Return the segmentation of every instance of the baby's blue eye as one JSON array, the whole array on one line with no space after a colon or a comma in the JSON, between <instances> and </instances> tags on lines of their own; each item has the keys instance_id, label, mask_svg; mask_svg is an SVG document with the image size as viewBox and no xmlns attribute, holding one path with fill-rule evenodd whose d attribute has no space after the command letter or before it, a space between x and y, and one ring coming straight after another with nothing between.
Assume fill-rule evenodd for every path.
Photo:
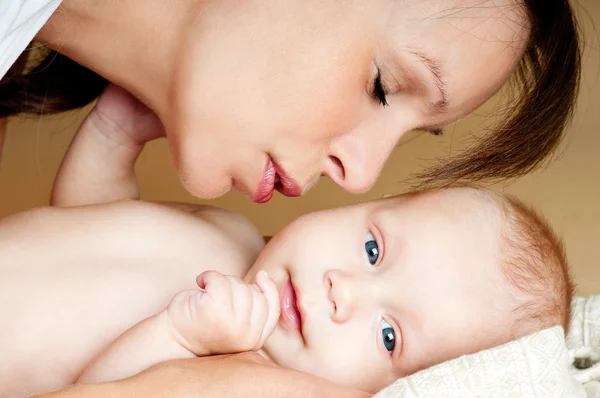
<instances>
[{"instance_id":1,"label":"baby's blue eye","mask_svg":"<svg viewBox=\"0 0 600 398\"><path fill-rule=\"evenodd\" d=\"M381 330L383 343L387 351L391 354L394 350L396 339L395 332L393 328L389 323L382 319L381 324Z\"/></svg>"},{"instance_id":2,"label":"baby's blue eye","mask_svg":"<svg viewBox=\"0 0 600 398\"><path fill-rule=\"evenodd\" d=\"M365 248L368 258L369 261L371 265L375 265L378 259L379 255L379 249L376 241L372 234L369 232L367 232L365 240Z\"/></svg>"}]
</instances>

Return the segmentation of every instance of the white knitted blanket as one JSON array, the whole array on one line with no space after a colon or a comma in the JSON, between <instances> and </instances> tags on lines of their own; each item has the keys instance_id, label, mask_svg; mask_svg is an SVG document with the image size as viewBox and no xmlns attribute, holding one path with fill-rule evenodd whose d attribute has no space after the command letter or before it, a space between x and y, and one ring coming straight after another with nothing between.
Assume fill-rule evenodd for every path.
<instances>
[{"instance_id":1,"label":"white knitted blanket","mask_svg":"<svg viewBox=\"0 0 600 398\"><path fill-rule=\"evenodd\" d=\"M443 363L398 380L377 394L376 398L469 398L473 397L498 398L563 398L600 398L600 325L600 295L587 298L578 297L573 300L573 314L569 335L566 340L560 325L494 348Z\"/></svg>"}]
</instances>

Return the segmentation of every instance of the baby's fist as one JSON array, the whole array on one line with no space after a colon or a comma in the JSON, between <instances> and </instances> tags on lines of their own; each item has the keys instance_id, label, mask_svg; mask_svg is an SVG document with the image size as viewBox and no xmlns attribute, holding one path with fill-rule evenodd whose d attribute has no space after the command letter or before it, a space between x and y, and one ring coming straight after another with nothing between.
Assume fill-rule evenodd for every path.
<instances>
[{"instance_id":1,"label":"baby's fist","mask_svg":"<svg viewBox=\"0 0 600 398\"><path fill-rule=\"evenodd\" d=\"M167 311L177 339L186 349L199 356L242 352L259 350L274 330L279 319L280 311L279 295L275 284L263 270L256 275L256 284L250 285L236 277L224 275L215 271L207 271L197 276L197 283L201 290L188 290L178 293L169 304Z\"/></svg>"}]
</instances>

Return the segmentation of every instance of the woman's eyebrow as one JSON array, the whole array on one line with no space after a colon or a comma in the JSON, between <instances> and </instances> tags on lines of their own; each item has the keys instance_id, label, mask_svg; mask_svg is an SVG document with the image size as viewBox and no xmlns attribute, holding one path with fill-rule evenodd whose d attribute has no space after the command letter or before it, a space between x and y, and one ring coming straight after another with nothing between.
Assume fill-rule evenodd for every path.
<instances>
[{"instance_id":1,"label":"woman's eyebrow","mask_svg":"<svg viewBox=\"0 0 600 398\"><path fill-rule=\"evenodd\" d=\"M430 71L434 78L435 83L441 94L441 99L431 105L436 114L442 114L447 110L448 104L445 79L444 78L440 64L438 60L427 55L418 50L412 50L408 51L413 55Z\"/></svg>"}]
</instances>

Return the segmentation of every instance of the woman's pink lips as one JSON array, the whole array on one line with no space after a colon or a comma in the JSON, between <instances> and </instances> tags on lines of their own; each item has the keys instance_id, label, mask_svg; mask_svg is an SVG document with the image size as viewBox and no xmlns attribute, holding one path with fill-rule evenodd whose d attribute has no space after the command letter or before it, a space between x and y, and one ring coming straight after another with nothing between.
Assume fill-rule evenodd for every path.
<instances>
[{"instance_id":1,"label":"woman's pink lips","mask_svg":"<svg viewBox=\"0 0 600 398\"><path fill-rule=\"evenodd\" d=\"M263 203L267 202L272 198L274 189L282 194L289 197L296 197L302 195L302 188L279 166L269 157L257 189L253 197L253 200L258 203ZM276 176L279 176L279 182L275 183Z\"/></svg>"},{"instance_id":2,"label":"woman's pink lips","mask_svg":"<svg viewBox=\"0 0 600 398\"><path fill-rule=\"evenodd\" d=\"M275 167L271 158L269 158L258 186L253 198L254 202L260 203L264 203L269 201L272 197L275 184L276 172Z\"/></svg>"},{"instance_id":3,"label":"woman's pink lips","mask_svg":"<svg viewBox=\"0 0 600 398\"><path fill-rule=\"evenodd\" d=\"M281 316L283 319L285 324L293 330L296 330L303 339L302 324L302 319L298 307L296 294L290 278L288 280L283 287L280 293L280 302Z\"/></svg>"}]
</instances>

